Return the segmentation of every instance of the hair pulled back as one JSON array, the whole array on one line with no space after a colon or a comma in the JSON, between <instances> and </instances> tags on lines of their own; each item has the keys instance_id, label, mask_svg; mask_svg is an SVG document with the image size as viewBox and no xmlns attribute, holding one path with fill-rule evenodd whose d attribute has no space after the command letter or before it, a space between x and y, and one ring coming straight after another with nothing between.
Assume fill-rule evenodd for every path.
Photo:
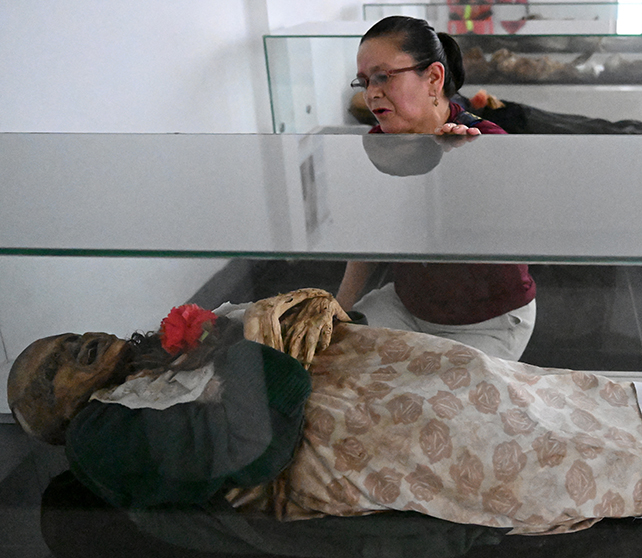
<instances>
[{"instance_id":1,"label":"hair pulled back","mask_svg":"<svg viewBox=\"0 0 642 558\"><path fill-rule=\"evenodd\" d=\"M460 89L464 82L465 76L461 51L455 39L446 33L437 33L434 29L426 20L403 16L389 16L379 21L365 33L361 39L360 44L370 39L384 37L399 38L401 50L411 55L417 63L425 61L440 62L445 67L444 92L449 99Z\"/></svg>"}]
</instances>

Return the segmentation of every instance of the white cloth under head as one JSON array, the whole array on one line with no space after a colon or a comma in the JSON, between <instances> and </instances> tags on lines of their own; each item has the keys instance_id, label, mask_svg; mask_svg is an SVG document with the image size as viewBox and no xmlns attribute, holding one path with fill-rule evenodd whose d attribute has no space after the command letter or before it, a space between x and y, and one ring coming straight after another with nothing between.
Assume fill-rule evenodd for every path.
<instances>
[{"instance_id":1,"label":"white cloth under head","mask_svg":"<svg viewBox=\"0 0 642 558\"><path fill-rule=\"evenodd\" d=\"M214 374L214 365L210 363L202 368L186 371L168 371L158 376L145 376L133 378L120 385L99 390L92 395L91 400L95 399L105 403L117 403L133 409L148 408L162 410L177 404L196 401L203 395L207 388L207 394L220 393L220 381Z\"/></svg>"}]
</instances>

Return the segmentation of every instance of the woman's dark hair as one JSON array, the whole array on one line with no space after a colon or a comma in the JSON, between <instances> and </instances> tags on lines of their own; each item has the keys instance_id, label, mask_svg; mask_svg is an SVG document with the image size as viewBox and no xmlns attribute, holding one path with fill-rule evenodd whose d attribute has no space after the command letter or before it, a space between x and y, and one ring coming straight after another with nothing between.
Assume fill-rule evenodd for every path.
<instances>
[{"instance_id":1,"label":"woman's dark hair","mask_svg":"<svg viewBox=\"0 0 642 558\"><path fill-rule=\"evenodd\" d=\"M427 21L406 16L390 16L379 21L363 35L360 44L370 39L382 37L398 37L400 41L400 49L409 54L418 62L426 61L442 63L445 69L444 92L449 99L463 86L465 75L461 51L455 39L446 33L437 33Z\"/></svg>"}]
</instances>

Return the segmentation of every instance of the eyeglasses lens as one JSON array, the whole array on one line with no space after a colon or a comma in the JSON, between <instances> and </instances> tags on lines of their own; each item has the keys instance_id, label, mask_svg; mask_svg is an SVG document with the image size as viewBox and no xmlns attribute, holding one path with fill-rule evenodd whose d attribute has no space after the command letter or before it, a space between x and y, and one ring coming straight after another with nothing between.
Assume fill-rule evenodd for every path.
<instances>
[{"instance_id":1,"label":"eyeglasses lens","mask_svg":"<svg viewBox=\"0 0 642 558\"><path fill-rule=\"evenodd\" d=\"M388 74L384 72L374 73L370 78L370 83L378 87L384 86L387 83L388 79Z\"/></svg>"},{"instance_id":2,"label":"eyeglasses lens","mask_svg":"<svg viewBox=\"0 0 642 558\"><path fill-rule=\"evenodd\" d=\"M351 82L351 87L357 89L361 89L366 90L368 86L372 84L376 87L380 87L385 85L389 78L388 74L384 72L380 72L372 74L369 78L358 77Z\"/></svg>"}]
</instances>

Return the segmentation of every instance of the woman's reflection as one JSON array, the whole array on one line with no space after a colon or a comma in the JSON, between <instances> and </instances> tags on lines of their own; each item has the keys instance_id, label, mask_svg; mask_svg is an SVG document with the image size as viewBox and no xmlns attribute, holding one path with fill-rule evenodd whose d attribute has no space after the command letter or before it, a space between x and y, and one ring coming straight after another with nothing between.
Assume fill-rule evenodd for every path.
<instances>
[{"instance_id":1,"label":"woman's reflection","mask_svg":"<svg viewBox=\"0 0 642 558\"><path fill-rule=\"evenodd\" d=\"M443 143L439 142L436 136L426 135L388 135L371 134L363 136L362 140L364 149L370 160L377 169L383 173L393 176L403 177L421 175L429 173L440 163L444 151L449 149Z\"/></svg>"},{"instance_id":2,"label":"woman's reflection","mask_svg":"<svg viewBox=\"0 0 642 558\"><path fill-rule=\"evenodd\" d=\"M381 172L389 175L402 177L423 175L432 171L440 162L444 153L475 140L477 136L451 135L435 136L431 135L385 134L369 134L362 137L363 147L373 165Z\"/></svg>"}]
</instances>

